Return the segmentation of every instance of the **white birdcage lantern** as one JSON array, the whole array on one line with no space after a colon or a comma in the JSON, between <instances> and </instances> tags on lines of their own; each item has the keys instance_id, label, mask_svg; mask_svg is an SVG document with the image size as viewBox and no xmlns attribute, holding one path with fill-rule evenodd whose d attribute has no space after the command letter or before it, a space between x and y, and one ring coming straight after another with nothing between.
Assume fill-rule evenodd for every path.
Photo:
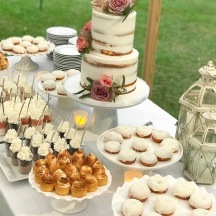
<instances>
[{"instance_id":1,"label":"white birdcage lantern","mask_svg":"<svg viewBox=\"0 0 216 216\"><path fill-rule=\"evenodd\" d=\"M187 156L185 160L183 171L184 175L197 183L206 184L212 184L215 182L216 172L216 111L212 112L206 112L202 114L203 120L204 120L202 124L189 136L187 152Z\"/></svg>"},{"instance_id":2,"label":"white birdcage lantern","mask_svg":"<svg viewBox=\"0 0 216 216\"><path fill-rule=\"evenodd\" d=\"M216 84L215 80L216 74L216 68L212 61L209 61L207 65L202 67L198 70L201 76L201 78L192 84L188 89L181 97L179 101L180 105L180 109L178 122L177 126L176 137L179 140L183 147L183 156L181 160L184 162L187 155L188 141L190 134L192 134L197 127L201 124L201 120L200 115L204 112L206 112L216 108Z\"/></svg>"}]
</instances>

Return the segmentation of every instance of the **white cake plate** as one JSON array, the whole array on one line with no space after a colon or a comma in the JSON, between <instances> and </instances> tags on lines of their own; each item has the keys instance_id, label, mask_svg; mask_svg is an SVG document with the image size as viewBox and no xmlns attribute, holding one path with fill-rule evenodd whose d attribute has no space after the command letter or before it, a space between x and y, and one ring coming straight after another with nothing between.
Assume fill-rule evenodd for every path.
<instances>
[{"instance_id":1,"label":"white cake plate","mask_svg":"<svg viewBox=\"0 0 216 216\"><path fill-rule=\"evenodd\" d=\"M136 89L132 92L128 94L117 96L115 102L103 102L91 99L92 98L86 98L82 99L78 98L82 95L79 95L73 94L83 89L80 85L80 74L70 77L64 81L64 86L67 93L69 97L70 97L74 100L82 104L93 107L93 113L92 115L90 128L91 132L95 133L96 134L100 134L107 130L112 128L118 126L118 120L117 109L124 108L126 108L140 104L142 102L148 98L149 92L149 87L146 83L146 82L139 78L137 78L136 87Z\"/></svg>"},{"instance_id":2,"label":"white cake plate","mask_svg":"<svg viewBox=\"0 0 216 216\"><path fill-rule=\"evenodd\" d=\"M105 168L105 171L108 177L108 181L106 185L104 186L99 186L96 192L88 192L86 196L81 198L77 198L72 196L73 195L62 196L58 195L54 192L44 192L40 189L40 185L35 182L34 177L33 170L29 173L29 177L28 175L30 185L39 193L41 193L48 197L52 197L51 204L54 210L61 213L66 214L74 214L82 211L87 207L88 201L88 200L100 195L104 192L110 187L112 180L112 175L111 177L110 171Z\"/></svg>"}]
</instances>

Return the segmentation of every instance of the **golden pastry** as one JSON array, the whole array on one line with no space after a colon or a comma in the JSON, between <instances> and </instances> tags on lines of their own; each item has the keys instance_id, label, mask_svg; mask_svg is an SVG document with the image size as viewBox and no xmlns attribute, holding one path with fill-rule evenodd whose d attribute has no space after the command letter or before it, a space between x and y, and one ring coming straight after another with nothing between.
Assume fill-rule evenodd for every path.
<instances>
[{"instance_id":1,"label":"golden pastry","mask_svg":"<svg viewBox=\"0 0 216 216\"><path fill-rule=\"evenodd\" d=\"M72 196L79 198L83 197L87 195L87 186L86 182L82 179L80 179L75 181L74 181L71 187L71 192Z\"/></svg>"},{"instance_id":2,"label":"golden pastry","mask_svg":"<svg viewBox=\"0 0 216 216\"><path fill-rule=\"evenodd\" d=\"M74 181L81 179L81 175L77 172L75 172L71 174L68 178L71 185L72 185Z\"/></svg>"},{"instance_id":3,"label":"golden pastry","mask_svg":"<svg viewBox=\"0 0 216 216\"><path fill-rule=\"evenodd\" d=\"M59 153L57 157L58 161L59 160L63 157L67 157L70 161L71 157L70 153L66 150L64 150L60 152Z\"/></svg>"},{"instance_id":4,"label":"golden pastry","mask_svg":"<svg viewBox=\"0 0 216 216\"><path fill-rule=\"evenodd\" d=\"M100 161L96 161L92 167L93 173L94 174L98 174L105 173L105 169L103 165Z\"/></svg>"},{"instance_id":5,"label":"golden pastry","mask_svg":"<svg viewBox=\"0 0 216 216\"><path fill-rule=\"evenodd\" d=\"M61 179L62 177L66 178L66 174L60 169L59 169L55 170L55 172L53 174L53 175L56 179L57 181Z\"/></svg>"},{"instance_id":6,"label":"golden pastry","mask_svg":"<svg viewBox=\"0 0 216 216\"><path fill-rule=\"evenodd\" d=\"M65 166L69 166L67 165L71 163L71 159L70 159L66 156L62 156L62 157L58 159L59 164L61 169L65 169L67 167Z\"/></svg>"},{"instance_id":7,"label":"golden pastry","mask_svg":"<svg viewBox=\"0 0 216 216\"><path fill-rule=\"evenodd\" d=\"M102 186L106 185L108 181L108 177L106 173L105 172L103 173L97 173L93 175L96 177L96 178L98 182L98 186Z\"/></svg>"},{"instance_id":8,"label":"golden pastry","mask_svg":"<svg viewBox=\"0 0 216 216\"><path fill-rule=\"evenodd\" d=\"M46 155L44 160L45 160L46 163L48 168L49 168L49 166L53 163L57 161L55 160L57 160L55 155L52 153L50 153Z\"/></svg>"},{"instance_id":9,"label":"golden pastry","mask_svg":"<svg viewBox=\"0 0 216 216\"><path fill-rule=\"evenodd\" d=\"M92 170L90 166L86 165L84 165L80 168L79 172L82 178L83 177L87 175L92 174Z\"/></svg>"},{"instance_id":10,"label":"golden pastry","mask_svg":"<svg viewBox=\"0 0 216 216\"><path fill-rule=\"evenodd\" d=\"M47 167L43 165L42 165L38 167L35 173L35 183L36 181L39 185L41 182L41 180L44 174L49 173L49 171Z\"/></svg>"},{"instance_id":11,"label":"golden pastry","mask_svg":"<svg viewBox=\"0 0 216 216\"><path fill-rule=\"evenodd\" d=\"M71 188L71 186L68 181L67 178L63 177L62 177L56 182L55 186L55 190L56 194L60 195L61 196L65 196L69 194L70 194Z\"/></svg>"},{"instance_id":12,"label":"golden pastry","mask_svg":"<svg viewBox=\"0 0 216 216\"><path fill-rule=\"evenodd\" d=\"M44 167L46 163L45 163L44 159L40 159L38 160L37 160L33 166L33 173L35 174L38 167L44 165Z\"/></svg>"},{"instance_id":13,"label":"golden pastry","mask_svg":"<svg viewBox=\"0 0 216 216\"><path fill-rule=\"evenodd\" d=\"M77 172L78 172L77 168L71 163L67 164L68 165L64 168L63 172L64 171L67 176L70 176L72 173Z\"/></svg>"},{"instance_id":14,"label":"golden pastry","mask_svg":"<svg viewBox=\"0 0 216 216\"><path fill-rule=\"evenodd\" d=\"M89 154L86 158L85 163L85 164L91 167L91 165L92 167L94 163L98 160L96 156L94 154L90 153Z\"/></svg>"},{"instance_id":15,"label":"golden pastry","mask_svg":"<svg viewBox=\"0 0 216 216\"><path fill-rule=\"evenodd\" d=\"M98 188L98 182L95 176L91 175L86 175L84 178L85 183L86 181L87 187L87 191L89 192L93 192L97 190Z\"/></svg>"},{"instance_id":16,"label":"golden pastry","mask_svg":"<svg viewBox=\"0 0 216 216\"><path fill-rule=\"evenodd\" d=\"M78 170L85 164L85 156L84 152L80 149L78 149L73 155L72 159L72 163L76 166Z\"/></svg>"},{"instance_id":17,"label":"golden pastry","mask_svg":"<svg viewBox=\"0 0 216 216\"><path fill-rule=\"evenodd\" d=\"M56 180L51 174L47 173L45 173L42 177L40 187L41 190L45 192L51 192L55 190L55 181L56 183L55 179Z\"/></svg>"},{"instance_id":18,"label":"golden pastry","mask_svg":"<svg viewBox=\"0 0 216 216\"><path fill-rule=\"evenodd\" d=\"M52 164L51 163L49 167L49 171L52 175L57 169L60 169L60 165L59 162L56 161L54 162Z\"/></svg>"}]
</instances>

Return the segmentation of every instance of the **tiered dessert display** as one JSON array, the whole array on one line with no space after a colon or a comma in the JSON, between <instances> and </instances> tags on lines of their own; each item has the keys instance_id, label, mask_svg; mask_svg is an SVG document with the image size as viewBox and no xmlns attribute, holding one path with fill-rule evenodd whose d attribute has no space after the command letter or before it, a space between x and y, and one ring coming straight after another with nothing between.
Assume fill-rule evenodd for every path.
<instances>
[{"instance_id":1,"label":"tiered dessert display","mask_svg":"<svg viewBox=\"0 0 216 216\"><path fill-rule=\"evenodd\" d=\"M133 44L135 28L136 12L132 11L135 1L130 5L123 5L121 9L111 3L108 5L102 1L93 1L92 20L86 24L77 40L77 45L79 52L84 53L81 65L81 74L76 77L70 78L66 80L64 85L68 95L75 100L86 105L95 107L94 108L90 130L96 134L100 134L108 129L117 126L118 122L117 111L118 108L126 108L140 103L148 97L149 92L149 88L145 82L137 77L138 52L133 48Z\"/></svg>"},{"instance_id":2,"label":"tiered dessert display","mask_svg":"<svg viewBox=\"0 0 216 216\"><path fill-rule=\"evenodd\" d=\"M1 41L1 49L3 53L10 55L20 56L22 57L20 61L14 65L14 68L21 71L30 71L35 70L39 68L38 64L32 61L31 57L39 55L43 55L47 53L49 53L54 50L55 45L51 42L47 41L42 37L41 36L35 37L28 35L26 35L22 37L11 37Z\"/></svg>"}]
</instances>

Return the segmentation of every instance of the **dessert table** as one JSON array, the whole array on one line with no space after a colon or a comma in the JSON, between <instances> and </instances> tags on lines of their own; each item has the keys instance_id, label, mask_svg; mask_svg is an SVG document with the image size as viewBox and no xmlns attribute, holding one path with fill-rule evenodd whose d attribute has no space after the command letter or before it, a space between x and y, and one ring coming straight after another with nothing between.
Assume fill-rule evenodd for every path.
<instances>
[{"instance_id":1,"label":"dessert table","mask_svg":"<svg viewBox=\"0 0 216 216\"><path fill-rule=\"evenodd\" d=\"M51 198L39 193L34 189L32 188L27 179L10 183L1 169L0 170L0 215L30 216L36 216L40 215L45 216L59 216L63 214L54 210L51 205ZM122 186L124 180L123 178L125 170L103 158L98 149L96 143L98 135L94 134L87 130L87 131L84 137L85 151L87 153L91 152L97 156L111 173L112 177L112 183L108 190L101 195L97 196L90 200L88 202L87 208L81 212L76 214L78 216L82 216L93 215L97 216L106 215L112 216L113 214L111 207L112 196L119 186ZM166 130L173 136L175 135L175 124L177 120L148 99L140 104L130 108L118 109L118 118L119 125L128 125L137 126L142 125L149 121L153 122L155 128ZM177 162L169 167L168 169L162 169L154 172L164 175L171 175L176 178L182 176L182 162ZM39 71L46 70L51 71L53 70L52 61L46 56L38 56L33 58L39 65ZM55 115L58 111L57 102L57 98L51 98L50 105ZM62 118L68 118L71 114L71 109L68 109L61 112ZM91 118L92 108L84 105L75 103L75 106L79 105L83 109L87 110ZM8 58L10 62L11 68L19 59L13 56ZM213 193L216 194L215 185L211 186L207 186L206 188ZM38 71L31 71L28 75L30 80ZM2 152L4 150L4 146L3 143L0 147ZM7 72L3 72L0 76L2 76ZM62 120L58 118L60 122ZM82 134L82 131L78 132Z\"/></svg>"}]
</instances>

